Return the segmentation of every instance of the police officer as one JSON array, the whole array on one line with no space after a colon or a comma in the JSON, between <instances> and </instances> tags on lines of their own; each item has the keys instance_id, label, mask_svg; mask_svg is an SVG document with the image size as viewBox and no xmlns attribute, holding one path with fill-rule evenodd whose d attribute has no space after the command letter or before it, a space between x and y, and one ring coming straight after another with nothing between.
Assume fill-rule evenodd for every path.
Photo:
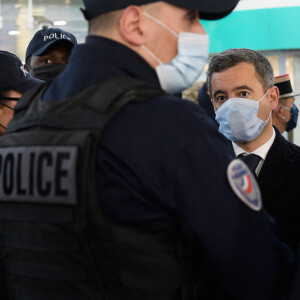
<instances>
[{"instance_id":1,"label":"police officer","mask_svg":"<svg viewBox=\"0 0 300 300\"><path fill-rule=\"evenodd\" d=\"M24 93L34 87L44 82L34 78L25 70L21 61L17 56L13 54L6 51L0 51L0 135L4 134L4 133L9 122L12 119L14 111L13 109L22 95Z\"/></svg>"},{"instance_id":2,"label":"police officer","mask_svg":"<svg viewBox=\"0 0 300 300\"><path fill-rule=\"evenodd\" d=\"M66 66L73 46L77 44L77 40L74 35L59 28L44 28L38 31L37 31L28 45L26 52L26 61L25 68L34 77L45 81L49 81L53 79L63 71Z\"/></svg>"},{"instance_id":3,"label":"police officer","mask_svg":"<svg viewBox=\"0 0 300 300\"><path fill-rule=\"evenodd\" d=\"M231 12L239 1L191 1L181 0L160 2L148 0L132 1L106 1L86 0L84 13L89 23L89 34L85 44L74 47L67 69L46 88L39 89L26 98L22 107L17 107L16 120L9 125L8 132L1 143L0 154L3 162L0 174L8 174L11 181L2 175L0 182L5 189L0 192L0 199L7 202L0 209L0 224L4 224L5 233L3 258L9 293L17 299L29 298L46 299L188 299L278 299L286 292L293 258L289 250L278 240L273 231L273 224L261 205L259 191L252 175L239 159L232 162L233 154L224 138L218 133L213 123L195 104L172 96L186 88L198 78L208 54L208 39L198 18L218 19ZM116 113L104 130L100 142L94 144L109 114L129 99L133 100ZM12 146L19 136L22 145ZM131 86L133 81L136 86L127 90L123 86ZM58 123L62 132L55 130Z\"/></svg>"},{"instance_id":4,"label":"police officer","mask_svg":"<svg viewBox=\"0 0 300 300\"><path fill-rule=\"evenodd\" d=\"M279 91L279 100L276 109L272 111L272 121L273 125L277 127L281 134L285 131L289 132L294 129L297 125L298 115L299 111L297 107L294 102L295 102L295 97L299 96L299 94L294 94L290 79L289 74L286 74L275 77L274 85L278 87Z\"/></svg>"}]
</instances>

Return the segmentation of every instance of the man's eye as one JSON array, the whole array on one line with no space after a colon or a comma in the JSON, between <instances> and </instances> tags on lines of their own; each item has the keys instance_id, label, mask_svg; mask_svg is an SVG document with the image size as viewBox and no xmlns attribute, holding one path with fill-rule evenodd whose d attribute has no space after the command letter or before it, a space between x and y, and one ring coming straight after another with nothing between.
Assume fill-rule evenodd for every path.
<instances>
[{"instance_id":1,"label":"man's eye","mask_svg":"<svg viewBox=\"0 0 300 300\"><path fill-rule=\"evenodd\" d=\"M217 97L216 98L217 102L222 102L226 101L226 97L224 96L219 96Z\"/></svg>"},{"instance_id":2,"label":"man's eye","mask_svg":"<svg viewBox=\"0 0 300 300\"><path fill-rule=\"evenodd\" d=\"M44 59L42 62L46 64L52 64L53 62L49 59Z\"/></svg>"},{"instance_id":3,"label":"man's eye","mask_svg":"<svg viewBox=\"0 0 300 300\"><path fill-rule=\"evenodd\" d=\"M192 12L188 14L188 18L191 23L192 23L199 20L199 13L197 12Z\"/></svg>"},{"instance_id":4,"label":"man's eye","mask_svg":"<svg viewBox=\"0 0 300 300\"><path fill-rule=\"evenodd\" d=\"M249 93L245 91L244 91L240 93L241 97L248 97Z\"/></svg>"},{"instance_id":5,"label":"man's eye","mask_svg":"<svg viewBox=\"0 0 300 300\"><path fill-rule=\"evenodd\" d=\"M192 14L194 15L190 15L189 18L190 22L195 22L193 21L198 20L198 15L196 14Z\"/></svg>"}]
</instances>

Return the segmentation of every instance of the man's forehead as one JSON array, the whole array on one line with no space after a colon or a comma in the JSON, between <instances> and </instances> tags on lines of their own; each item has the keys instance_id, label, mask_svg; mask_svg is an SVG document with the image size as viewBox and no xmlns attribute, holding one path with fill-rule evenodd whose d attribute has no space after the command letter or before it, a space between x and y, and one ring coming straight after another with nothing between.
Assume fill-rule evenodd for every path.
<instances>
[{"instance_id":1,"label":"man's forehead","mask_svg":"<svg viewBox=\"0 0 300 300\"><path fill-rule=\"evenodd\" d=\"M253 84L261 83L260 82L256 72L254 65L249 63L240 63L223 71L219 72L213 72L211 82L212 89L221 88L236 89L237 87L250 86Z\"/></svg>"}]
</instances>

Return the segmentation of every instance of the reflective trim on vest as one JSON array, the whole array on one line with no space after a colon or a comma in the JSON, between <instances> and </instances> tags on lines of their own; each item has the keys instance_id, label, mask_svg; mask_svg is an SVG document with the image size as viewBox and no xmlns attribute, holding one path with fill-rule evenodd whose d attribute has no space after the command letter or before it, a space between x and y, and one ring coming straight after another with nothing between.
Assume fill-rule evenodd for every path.
<instances>
[{"instance_id":1,"label":"reflective trim on vest","mask_svg":"<svg viewBox=\"0 0 300 300\"><path fill-rule=\"evenodd\" d=\"M12 147L0 149L0 201L10 201L44 203L76 204L76 165L78 150L76 146L37 146L35 147Z\"/></svg>"}]
</instances>

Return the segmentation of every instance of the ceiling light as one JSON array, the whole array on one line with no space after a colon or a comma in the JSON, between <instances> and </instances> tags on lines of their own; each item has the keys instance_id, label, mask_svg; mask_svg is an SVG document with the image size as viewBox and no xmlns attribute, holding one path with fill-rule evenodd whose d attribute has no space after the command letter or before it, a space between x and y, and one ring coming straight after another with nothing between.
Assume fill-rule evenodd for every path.
<instances>
[{"instance_id":1,"label":"ceiling light","mask_svg":"<svg viewBox=\"0 0 300 300\"><path fill-rule=\"evenodd\" d=\"M65 21L55 21L54 20L53 25L58 26L63 26L67 24L67 22Z\"/></svg>"},{"instance_id":2,"label":"ceiling light","mask_svg":"<svg viewBox=\"0 0 300 300\"><path fill-rule=\"evenodd\" d=\"M20 33L20 31L9 31L8 34L13 36L14 35L19 35Z\"/></svg>"}]
</instances>

